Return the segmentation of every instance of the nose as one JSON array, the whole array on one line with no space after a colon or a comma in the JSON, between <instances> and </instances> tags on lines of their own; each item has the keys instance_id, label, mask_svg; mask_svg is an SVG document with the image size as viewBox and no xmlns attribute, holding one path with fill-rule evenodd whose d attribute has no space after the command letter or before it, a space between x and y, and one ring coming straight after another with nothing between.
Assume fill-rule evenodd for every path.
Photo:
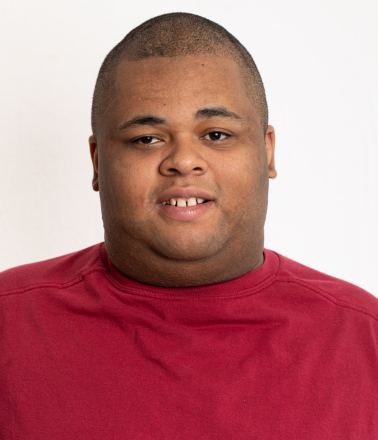
<instances>
[{"instance_id":1,"label":"nose","mask_svg":"<svg viewBox=\"0 0 378 440\"><path fill-rule=\"evenodd\" d=\"M186 176L191 174L196 175L201 175L206 173L208 169L207 163L200 151L201 145L195 145L195 142L181 139L172 144L171 148L168 154L161 163L160 168L160 174L167 176L179 175Z\"/></svg>"}]
</instances>

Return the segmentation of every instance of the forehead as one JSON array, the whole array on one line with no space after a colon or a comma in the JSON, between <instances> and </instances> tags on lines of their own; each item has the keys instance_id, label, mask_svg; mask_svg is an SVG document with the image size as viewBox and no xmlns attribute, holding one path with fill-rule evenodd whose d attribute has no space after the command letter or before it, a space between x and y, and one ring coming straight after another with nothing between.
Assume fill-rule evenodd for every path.
<instances>
[{"instance_id":1,"label":"forehead","mask_svg":"<svg viewBox=\"0 0 378 440\"><path fill-rule=\"evenodd\" d=\"M156 57L135 61L123 61L118 67L114 83L115 89L112 111L117 113L147 111L148 106L163 106L176 111L194 111L207 104L237 107L240 113L242 107L250 107L250 101L247 96L247 92L240 68L236 62L228 58L219 56L201 54L176 57Z\"/></svg>"}]
</instances>

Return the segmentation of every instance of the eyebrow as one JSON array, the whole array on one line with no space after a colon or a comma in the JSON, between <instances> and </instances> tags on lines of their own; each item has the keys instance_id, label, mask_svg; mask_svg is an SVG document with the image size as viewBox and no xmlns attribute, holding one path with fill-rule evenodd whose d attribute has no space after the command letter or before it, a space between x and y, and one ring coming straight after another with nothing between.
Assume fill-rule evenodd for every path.
<instances>
[{"instance_id":1,"label":"eyebrow","mask_svg":"<svg viewBox=\"0 0 378 440\"><path fill-rule=\"evenodd\" d=\"M228 118L239 121L243 120L240 116L233 112L226 109L227 108L221 107L213 107L209 108L206 108L198 110L196 114L196 119L217 117Z\"/></svg>"},{"instance_id":2,"label":"eyebrow","mask_svg":"<svg viewBox=\"0 0 378 440\"><path fill-rule=\"evenodd\" d=\"M233 112L228 110L223 107L211 107L198 110L195 115L195 119L209 119L214 117L229 118L238 121L242 122L243 120L240 116ZM164 119L153 115L139 115L121 124L116 130L124 130L128 128L146 125L153 126L166 124L168 122Z\"/></svg>"},{"instance_id":3,"label":"eyebrow","mask_svg":"<svg viewBox=\"0 0 378 440\"><path fill-rule=\"evenodd\" d=\"M124 130L130 127L136 127L142 125L147 125L151 126L160 125L166 124L166 120L152 115L141 115L133 118L120 125L120 126L116 128L119 130Z\"/></svg>"}]
</instances>

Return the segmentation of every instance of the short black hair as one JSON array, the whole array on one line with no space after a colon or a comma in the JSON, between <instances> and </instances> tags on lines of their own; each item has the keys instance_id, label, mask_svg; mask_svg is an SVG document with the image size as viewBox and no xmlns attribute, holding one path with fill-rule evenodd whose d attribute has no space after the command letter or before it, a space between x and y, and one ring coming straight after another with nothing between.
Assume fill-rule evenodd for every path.
<instances>
[{"instance_id":1,"label":"short black hair","mask_svg":"<svg viewBox=\"0 0 378 440\"><path fill-rule=\"evenodd\" d=\"M154 57L169 57L199 54L208 54L224 56L233 60L239 65L245 82L248 94L253 101L258 111L263 131L265 136L268 124L268 110L265 92L261 77L252 57L242 44L232 35L220 25L200 16L187 13L171 13L158 16L143 23L125 36L123 40L112 49L105 59L100 69L96 83L93 97L91 121L93 134L96 137L103 113L112 99L114 90L115 76L118 65L125 60L133 61Z\"/></svg>"}]
</instances>

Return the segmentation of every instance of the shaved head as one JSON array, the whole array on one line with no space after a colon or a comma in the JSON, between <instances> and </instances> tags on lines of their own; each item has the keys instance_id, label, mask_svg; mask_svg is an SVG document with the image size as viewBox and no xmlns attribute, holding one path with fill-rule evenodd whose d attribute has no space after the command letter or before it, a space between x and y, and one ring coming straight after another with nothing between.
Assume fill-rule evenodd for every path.
<instances>
[{"instance_id":1,"label":"shaved head","mask_svg":"<svg viewBox=\"0 0 378 440\"><path fill-rule=\"evenodd\" d=\"M265 136L268 124L268 110L263 82L256 66L250 54L239 41L221 26L205 18L190 13L172 13L156 17L145 22L130 32L119 44L115 46L105 59L100 69L95 88L92 107L92 130L95 137L99 132L103 115L114 96L115 88L115 77L117 73L119 64L123 61L135 61L153 57L171 57L202 54L207 54L221 56L231 59L239 65L246 87L248 95L252 100L258 111L261 126Z\"/></svg>"}]
</instances>

